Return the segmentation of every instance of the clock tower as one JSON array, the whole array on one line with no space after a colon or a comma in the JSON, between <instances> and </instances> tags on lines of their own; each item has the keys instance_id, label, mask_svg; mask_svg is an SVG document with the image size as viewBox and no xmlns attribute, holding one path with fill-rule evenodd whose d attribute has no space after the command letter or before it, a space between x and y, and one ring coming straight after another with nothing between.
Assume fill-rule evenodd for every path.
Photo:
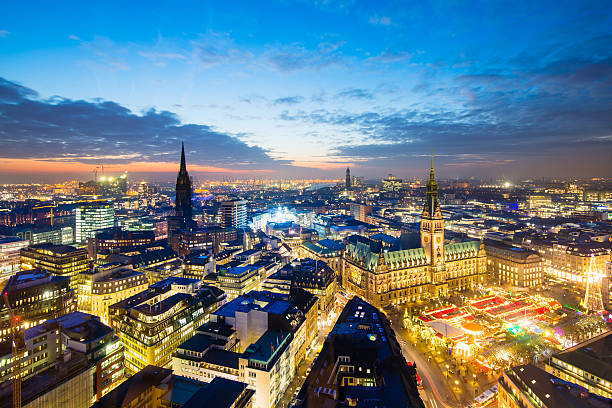
<instances>
[{"instance_id":1,"label":"clock tower","mask_svg":"<svg viewBox=\"0 0 612 408\"><path fill-rule=\"evenodd\" d=\"M431 266L436 267L440 267L444 265L444 221L441 211L438 196L438 186L434 176L433 159L433 147L432 150L430 176L427 184L426 197L426 202L421 217L420 231L421 241L421 247L424 249Z\"/></svg>"}]
</instances>

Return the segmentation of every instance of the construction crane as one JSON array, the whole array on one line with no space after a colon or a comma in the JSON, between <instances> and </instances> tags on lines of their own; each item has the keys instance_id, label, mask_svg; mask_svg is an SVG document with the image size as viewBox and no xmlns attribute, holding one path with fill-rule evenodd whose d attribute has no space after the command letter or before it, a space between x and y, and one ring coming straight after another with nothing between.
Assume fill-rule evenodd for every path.
<instances>
[{"instance_id":1,"label":"construction crane","mask_svg":"<svg viewBox=\"0 0 612 408\"><path fill-rule=\"evenodd\" d=\"M12 335L12 346L13 368L13 408L21 408L21 371L22 359L25 352L25 333L21 325L20 316L13 314L8 297L8 292L4 291L3 298L9 314L11 335Z\"/></svg>"},{"instance_id":2,"label":"construction crane","mask_svg":"<svg viewBox=\"0 0 612 408\"><path fill-rule=\"evenodd\" d=\"M46 208L50 208L50 225L53 226L53 210L55 207L55 205L46 205L44 206L40 206L32 207L32 210Z\"/></svg>"}]
</instances>

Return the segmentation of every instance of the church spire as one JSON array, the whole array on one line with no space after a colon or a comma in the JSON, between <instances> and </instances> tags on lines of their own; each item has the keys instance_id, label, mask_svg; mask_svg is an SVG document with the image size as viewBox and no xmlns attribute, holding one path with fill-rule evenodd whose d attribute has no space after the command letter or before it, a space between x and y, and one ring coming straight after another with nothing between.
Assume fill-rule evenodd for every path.
<instances>
[{"instance_id":1,"label":"church spire","mask_svg":"<svg viewBox=\"0 0 612 408\"><path fill-rule=\"evenodd\" d=\"M176 215L184 218L186 226L192 222L192 209L191 205L192 191L192 184L187 171L184 148L184 144L182 141L181 148L180 170L177 177L176 188L176 201L175 199L176 207Z\"/></svg>"},{"instance_id":2,"label":"church spire","mask_svg":"<svg viewBox=\"0 0 612 408\"><path fill-rule=\"evenodd\" d=\"M186 166L185 156L184 147L184 142L182 142L181 145L181 153L180 168L179 173L187 173Z\"/></svg>"},{"instance_id":3,"label":"church spire","mask_svg":"<svg viewBox=\"0 0 612 408\"><path fill-rule=\"evenodd\" d=\"M430 174L429 183L432 184L435 182L434 171L433 161L434 159L433 147L431 147L431 163Z\"/></svg>"},{"instance_id":4,"label":"church spire","mask_svg":"<svg viewBox=\"0 0 612 408\"><path fill-rule=\"evenodd\" d=\"M431 165L429 177L426 188L426 203L424 211L426 211L429 215L433 217L437 209L439 209L438 192L438 186L435 177L433 162L433 146L431 149Z\"/></svg>"}]
</instances>

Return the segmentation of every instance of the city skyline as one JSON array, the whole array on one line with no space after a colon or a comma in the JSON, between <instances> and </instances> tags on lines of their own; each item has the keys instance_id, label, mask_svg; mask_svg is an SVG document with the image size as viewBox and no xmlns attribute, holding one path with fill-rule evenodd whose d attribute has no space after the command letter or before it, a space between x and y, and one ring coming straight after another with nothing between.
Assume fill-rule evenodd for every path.
<instances>
[{"instance_id":1,"label":"city skyline","mask_svg":"<svg viewBox=\"0 0 612 408\"><path fill-rule=\"evenodd\" d=\"M5 5L7 19L0 19L0 166L0 182L46 182L91 179L94 168L102 164L110 174L126 170L137 179L169 182L176 176L179 144L184 140L189 171L195 178L274 178L317 177L341 179L347 166L355 177L379 178L387 174L425 179L431 145L435 148L437 174L442 178L504 178L512 181L542 177L606 177L612 174L612 54L612 20L606 2L515 4L508 3L460 5L440 1L410 6L384 2L275 1L261 5L184 4L175 8L154 4L149 7L111 3L97 6L95 13L83 5L44 5L29 10L17 2Z\"/></svg>"}]
</instances>

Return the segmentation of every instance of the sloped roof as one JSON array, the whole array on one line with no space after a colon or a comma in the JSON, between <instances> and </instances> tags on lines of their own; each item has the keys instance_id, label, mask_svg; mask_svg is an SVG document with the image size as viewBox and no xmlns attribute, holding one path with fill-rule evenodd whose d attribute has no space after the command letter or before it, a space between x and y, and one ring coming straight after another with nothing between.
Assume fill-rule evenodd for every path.
<instances>
[{"instance_id":1,"label":"sloped roof","mask_svg":"<svg viewBox=\"0 0 612 408\"><path fill-rule=\"evenodd\" d=\"M352 259L358 260L365 264L366 268L369 270L373 271L378 267L379 254L372 251L369 243L359 242L347 244L346 251Z\"/></svg>"},{"instance_id":2,"label":"sloped roof","mask_svg":"<svg viewBox=\"0 0 612 408\"><path fill-rule=\"evenodd\" d=\"M466 242L462 242L445 245L445 261L449 261L459 259L464 259L477 256L480 248L480 241L468 241Z\"/></svg>"},{"instance_id":3,"label":"sloped roof","mask_svg":"<svg viewBox=\"0 0 612 408\"><path fill-rule=\"evenodd\" d=\"M411 249L386 252L384 255L385 263L393 269L398 269L404 267L408 267L424 265L428 263L427 257L423 248L415 248Z\"/></svg>"}]
</instances>

